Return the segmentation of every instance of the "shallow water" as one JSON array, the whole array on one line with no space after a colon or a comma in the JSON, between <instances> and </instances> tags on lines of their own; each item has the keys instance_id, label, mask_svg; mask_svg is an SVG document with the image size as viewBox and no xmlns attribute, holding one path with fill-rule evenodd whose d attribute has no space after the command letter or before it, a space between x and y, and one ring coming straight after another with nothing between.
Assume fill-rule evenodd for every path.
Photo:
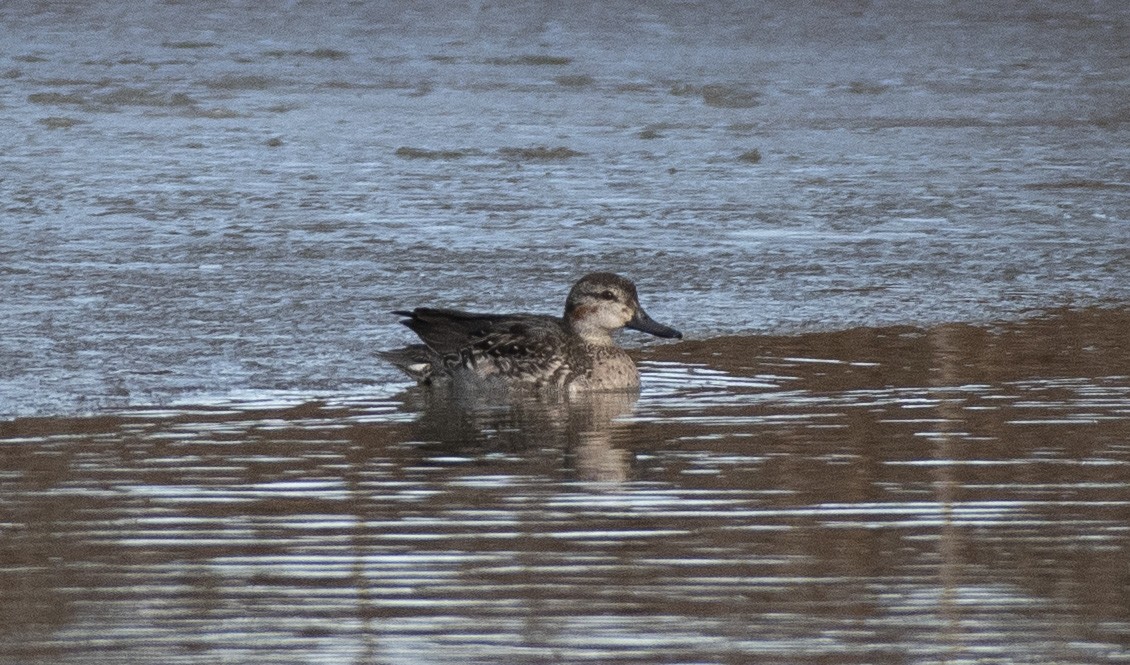
<instances>
[{"instance_id":1,"label":"shallow water","mask_svg":"<svg viewBox=\"0 0 1130 665\"><path fill-rule=\"evenodd\" d=\"M1127 3L691 3L238 3L165 1L143 3L24 1L0 3L0 663L825 663L1130 662L1130 279ZM615 270L636 279L649 314L688 333L677 345L623 335L640 359L645 387L639 399L447 404L415 391L373 352L410 341L389 311L420 304L556 313L572 280L591 270Z\"/></svg>"},{"instance_id":2,"label":"shallow water","mask_svg":"<svg viewBox=\"0 0 1130 665\"><path fill-rule=\"evenodd\" d=\"M314 403L253 403L130 410L87 419L20 419L0 425L3 548L0 659L15 663L161 662L510 663L963 662L1104 663L1130 661L1130 352L1128 311L1090 309L989 327L869 328L801 336L725 338L655 348L642 362L646 387L639 399L607 396L562 405L551 400L510 405L432 403L418 392L383 398L344 393Z\"/></svg>"}]
</instances>

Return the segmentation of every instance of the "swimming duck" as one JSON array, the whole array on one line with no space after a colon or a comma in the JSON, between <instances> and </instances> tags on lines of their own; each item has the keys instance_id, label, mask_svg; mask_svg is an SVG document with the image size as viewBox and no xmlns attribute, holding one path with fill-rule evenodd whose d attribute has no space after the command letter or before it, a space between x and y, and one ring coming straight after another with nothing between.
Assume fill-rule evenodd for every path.
<instances>
[{"instance_id":1,"label":"swimming duck","mask_svg":"<svg viewBox=\"0 0 1130 665\"><path fill-rule=\"evenodd\" d=\"M594 391L639 390L639 373L630 356L613 342L612 333L624 326L663 338L682 338L680 331L653 321L639 304L636 286L628 279L610 272L595 272L580 278L568 293L563 318L531 314L488 314L425 307L394 313L405 318L401 322L419 336L424 343L379 354L423 385L449 386L459 389L490 389L580 392Z\"/></svg>"}]
</instances>

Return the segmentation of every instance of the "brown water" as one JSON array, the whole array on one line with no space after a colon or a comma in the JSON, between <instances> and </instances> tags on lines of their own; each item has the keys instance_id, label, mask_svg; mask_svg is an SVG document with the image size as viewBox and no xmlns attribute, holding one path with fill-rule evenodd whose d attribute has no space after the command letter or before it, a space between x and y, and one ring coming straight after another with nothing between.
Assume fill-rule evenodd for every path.
<instances>
[{"instance_id":1,"label":"brown water","mask_svg":"<svg viewBox=\"0 0 1130 665\"><path fill-rule=\"evenodd\" d=\"M642 354L645 388L639 400L604 398L574 403L435 404L416 391L382 399L347 394L290 405L248 402L115 412L92 418L26 418L0 424L0 663L1118 663L1130 658L1130 310L1089 308L986 326L863 328L807 335L721 338L656 347Z\"/></svg>"}]
</instances>

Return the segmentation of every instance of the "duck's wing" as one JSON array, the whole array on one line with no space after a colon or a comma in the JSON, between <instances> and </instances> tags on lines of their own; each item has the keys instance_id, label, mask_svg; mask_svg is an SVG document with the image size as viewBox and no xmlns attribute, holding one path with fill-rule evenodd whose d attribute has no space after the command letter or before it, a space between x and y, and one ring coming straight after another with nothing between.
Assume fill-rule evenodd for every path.
<instances>
[{"instance_id":1,"label":"duck's wing","mask_svg":"<svg viewBox=\"0 0 1130 665\"><path fill-rule=\"evenodd\" d=\"M522 314L499 315L474 313L445 309L420 308L396 313L405 317L401 322L419 335L424 344L418 348L430 354L428 364L399 363L401 367L427 384L435 378L458 376L488 383L500 379L509 388L522 385L537 387L549 384L562 386L571 381L577 370L588 371L582 355L575 353L575 344L567 331L563 320L549 316ZM417 351L408 355L420 358Z\"/></svg>"},{"instance_id":2,"label":"duck's wing","mask_svg":"<svg viewBox=\"0 0 1130 665\"><path fill-rule=\"evenodd\" d=\"M519 356L540 355L560 345L566 335L561 321L552 317L526 314L498 315L467 312L452 309L418 308L411 311L393 312L404 317L401 323L413 330L430 349L441 356L462 355L467 353L495 355L500 354Z\"/></svg>"}]
</instances>

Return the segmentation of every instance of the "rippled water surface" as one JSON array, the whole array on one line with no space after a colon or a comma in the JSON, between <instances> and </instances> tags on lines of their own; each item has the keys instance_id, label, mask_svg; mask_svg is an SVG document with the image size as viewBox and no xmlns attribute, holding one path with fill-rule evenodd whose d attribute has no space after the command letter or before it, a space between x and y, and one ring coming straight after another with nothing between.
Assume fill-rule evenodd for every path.
<instances>
[{"instance_id":1,"label":"rippled water surface","mask_svg":"<svg viewBox=\"0 0 1130 665\"><path fill-rule=\"evenodd\" d=\"M593 269L620 271L639 281L647 309L694 337L905 323L915 325L1014 317L1032 308L1130 299L1128 44L1130 8L1125 2L857 2L798 8L792 3L423 3L13 2L0 4L0 415L72 413L244 391L366 389L398 379L371 352L406 340L387 311L429 301L473 309L559 310L569 283Z\"/></svg>"},{"instance_id":2,"label":"rippled water surface","mask_svg":"<svg viewBox=\"0 0 1130 665\"><path fill-rule=\"evenodd\" d=\"M391 398L346 394L295 404L249 403L125 411L87 419L25 418L0 425L0 571L4 584L0 657L11 663L231 662L466 663L827 663L1105 663L1130 661L1130 313L1087 309L992 327L881 328L785 337L727 338L662 347L643 359L646 388L638 400L608 395L570 403L454 404L411 392Z\"/></svg>"},{"instance_id":3,"label":"rippled water surface","mask_svg":"<svg viewBox=\"0 0 1130 665\"><path fill-rule=\"evenodd\" d=\"M0 3L0 663L1105 663L1130 661L1130 93L1130 5L1124 2L563 2L422 3L14 0ZM492 403L441 402L416 391L374 352L410 341L389 310L425 304L557 313L571 282L594 269L633 277L650 314L688 334L674 345L625 334L644 370L641 396Z\"/></svg>"}]
</instances>

